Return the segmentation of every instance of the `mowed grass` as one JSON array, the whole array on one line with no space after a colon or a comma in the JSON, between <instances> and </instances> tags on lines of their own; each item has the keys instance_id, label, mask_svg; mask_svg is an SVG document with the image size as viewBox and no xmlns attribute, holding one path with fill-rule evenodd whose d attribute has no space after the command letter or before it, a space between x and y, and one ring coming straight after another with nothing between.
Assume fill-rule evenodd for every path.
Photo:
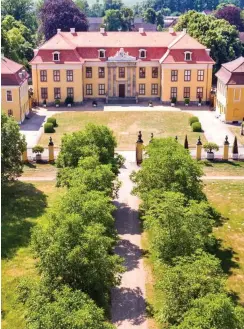
<instances>
[{"instance_id":1,"label":"mowed grass","mask_svg":"<svg viewBox=\"0 0 244 329\"><path fill-rule=\"evenodd\" d=\"M222 161L216 162L205 160L206 161L201 161L200 163L204 172L206 176L244 176L244 161L228 161L224 162Z\"/></svg>"},{"instance_id":2,"label":"mowed grass","mask_svg":"<svg viewBox=\"0 0 244 329\"><path fill-rule=\"evenodd\" d=\"M57 168L55 165L47 163L30 163L25 165L24 164L23 173L21 176L27 178L31 180L32 177L36 177L40 178L44 177L47 178L45 179L50 178L50 180L54 177L56 177L57 172Z\"/></svg>"},{"instance_id":3,"label":"mowed grass","mask_svg":"<svg viewBox=\"0 0 244 329\"><path fill-rule=\"evenodd\" d=\"M231 180L225 181L208 181L205 186L205 192L211 204L220 212L223 217L222 225L218 226L214 230L216 238L220 239L221 247L218 254L222 261L223 266L226 272L229 276L227 282L227 288L236 294L238 302L244 306L244 226L244 182Z\"/></svg>"},{"instance_id":4,"label":"mowed grass","mask_svg":"<svg viewBox=\"0 0 244 329\"><path fill-rule=\"evenodd\" d=\"M244 144L244 136L243 136L240 134L241 126L237 126L232 125L228 126L228 127L237 138L240 144L241 143L243 146Z\"/></svg>"},{"instance_id":5,"label":"mowed grass","mask_svg":"<svg viewBox=\"0 0 244 329\"><path fill-rule=\"evenodd\" d=\"M63 190L55 187L55 182L41 182L29 183L16 181L2 195L2 329L26 329L24 316L25 312L24 306L18 301L17 287L21 279L29 277L32 281L38 279L38 275L30 247L30 240L31 230L36 224L45 225L46 221L45 215L49 207L54 207Z\"/></svg>"},{"instance_id":6,"label":"mowed grass","mask_svg":"<svg viewBox=\"0 0 244 329\"><path fill-rule=\"evenodd\" d=\"M53 140L56 147L61 146L61 139L64 133L69 133L83 129L88 123L101 124L108 126L113 130L117 140L119 150L134 150L139 130L141 130L145 146L149 141L152 132L155 137L173 137L178 136L179 142L183 144L185 136L187 133L189 144L195 147L199 134L204 143L206 140L203 133L193 133L189 123L189 119L191 115L187 113L177 112L141 112L137 111L135 112L79 112L59 113L54 116L57 118L58 127L54 129L57 131L52 135ZM48 145L50 134L43 133L39 143L45 147Z\"/></svg>"}]
</instances>

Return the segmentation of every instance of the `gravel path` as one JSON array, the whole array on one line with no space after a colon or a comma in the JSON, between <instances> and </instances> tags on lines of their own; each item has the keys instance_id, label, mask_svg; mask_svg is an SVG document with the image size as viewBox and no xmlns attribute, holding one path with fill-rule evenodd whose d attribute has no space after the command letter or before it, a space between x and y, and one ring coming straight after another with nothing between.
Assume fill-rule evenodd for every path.
<instances>
[{"instance_id":1,"label":"gravel path","mask_svg":"<svg viewBox=\"0 0 244 329\"><path fill-rule=\"evenodd\" d=\"M116 226L120 239L120 241L114 251L125 259L124 265L126 269L122 276L121 286L112 289L112 307L111 311L112 315L112 321L119 329L131 329L135 328L140 329L148 329L147 320L145 316L146 305L145 302L145 271L143 265L141 242L141 236L140 225L138 217L138 198L130 194L133 186L129 176L132 171L137 169L136 164L127 161L118 178L123 182L119 192L119 196L115 203L117 207L116 216Z\"/></svg>"}]
</instances>

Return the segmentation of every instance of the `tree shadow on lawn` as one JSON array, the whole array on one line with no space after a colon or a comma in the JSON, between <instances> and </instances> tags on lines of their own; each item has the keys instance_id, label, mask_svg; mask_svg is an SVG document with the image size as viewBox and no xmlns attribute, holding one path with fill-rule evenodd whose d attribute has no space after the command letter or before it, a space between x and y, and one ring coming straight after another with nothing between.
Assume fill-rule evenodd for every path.
<instances>
[{"instance_id":1,"label":"tree shadow on lawn","mask_svg":"<svg viewBox=\"0 0 244 329\"><path fill-rule=\"evenodd\" d=\"M37 218L43 214L47 204L47 198L44 193L36 188L33 184L16 181L2 188L2 258L12 258L19 247L23 247L28 245L30 238L31 229L35 224L32 220Z\"/></svg>"}]
</instances>

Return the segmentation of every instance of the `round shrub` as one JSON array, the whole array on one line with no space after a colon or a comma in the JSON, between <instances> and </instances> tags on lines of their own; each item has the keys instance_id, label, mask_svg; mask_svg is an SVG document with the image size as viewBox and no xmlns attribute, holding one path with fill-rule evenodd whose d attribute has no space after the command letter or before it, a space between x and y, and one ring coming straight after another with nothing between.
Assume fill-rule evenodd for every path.
<instances>
[{"instance_id":1,"label":"round shrub","mask_svg":"<svg viewBox=\"0 0 244 329\"><path fill-rule=\"evenodd\" d=\"M53 124L50 122L48 122L44 124L44 132L47 133L54 133L55 132Z\"/></svg>"},{"instance_id":2,"label":"round shrub","mask_svg":"<svg viewBox=\"0 0 244 329\"><path fill-rule=\"evenodd\" d=\"M199 122L195 122L191 124L192 128L192 131L195 132L201 132L202 130L201 123Z\"/></svg>"},{"instance_id":3,"label":"round shrub","mask_svg":"<svg viewBox=\"0 0 244 329\"><path fill-rule=\"evenodd\" d=\"M199 121L198 117L194 116L190 118L189 119L189 124L191 125L196 122L200 122Z\"/></svg>"},{"instance_id":4,"label":"round shrub","mask_svg":"<svg viewBox=\"0 0 244 329\"><path fill-rule=\"evenodd\" d=\"M56 118L52 117L51 117L47 119L47 123L52 123L53 125L53 127L57 127L57 123Z\"/></svg>"}]
</instances>

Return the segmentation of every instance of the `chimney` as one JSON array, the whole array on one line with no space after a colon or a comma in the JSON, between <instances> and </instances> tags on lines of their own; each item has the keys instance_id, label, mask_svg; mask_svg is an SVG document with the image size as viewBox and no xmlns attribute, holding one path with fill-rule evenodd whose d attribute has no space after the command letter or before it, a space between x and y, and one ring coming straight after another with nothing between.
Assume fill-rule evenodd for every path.
<instances>
[{"instance_id":1,"label":"chimney","mask_svg":"<svg viewBox=\"0 0 244 329\"><path fill-rule=\"evenodd\" d=\"M210 56L210 51L212 50L208 49L205 49L207 54Z\"/></svg>"},{"instance_id":2,"label":"chimney","mask_svg":"<svg viewBox=\"0 0 244 329\"><path fill-rule=\"evenodd\" d=\"M174 28L170 27L169 29L169 33L173 34L174 32Z\"/></svg>"},{"instance_id":3,"label":"chimney","mask_svg":"<svg viewBox=\"0 0 244 329\"><path fill-rule=\"evenodd\" d=\"M75 33L75 28L70 28L70 32L73 33Z\"/></svg>"},{"instance_id":4,"label":"chimney","mask_svg":"<svg viewBox=\"0 0 244 329\"><path fill-rule=\"evenodd\" d=\"M105 28L102 28L101 26L100 31L101 34L105 33Z\"/></svg>"},{"instance_id":5,"label":"chimney","mask_svg":"<svg viewBox=\"0 0 244 329\"><path fill-rule=\"evenodd\" d=\"M187 33L187 29L185 28L183 28L183 33L186 34Z\"/></svg>"},{"instance_id":6,"label":"chimney","mask_svg":"<svg viewBox=\"0 0 244 329\"><path fill-rule=\"evenodd\" d=\"M142 27L139 28L139 33L143 34L144 32L144 28Z\"/></svg>"},{"instance_id":7,"label":"chimney","mask_svg":"<svg viewBox=\"0 0 244 329\"><path fill-rule=\"evenodd\" d=\"M61 31L61 29L57 29L57 33L58 35Z\"/></svg>"}]
</instances>

